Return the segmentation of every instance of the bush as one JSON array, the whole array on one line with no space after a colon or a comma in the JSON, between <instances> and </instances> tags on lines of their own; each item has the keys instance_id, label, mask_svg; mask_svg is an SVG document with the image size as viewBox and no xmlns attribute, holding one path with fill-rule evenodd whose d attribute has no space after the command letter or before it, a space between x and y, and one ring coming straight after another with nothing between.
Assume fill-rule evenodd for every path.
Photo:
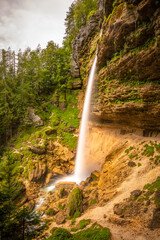
<instances>
[{"instance_id":1,"label":"bush","mask_svg":"<svg viewBox=\"0 0 160 240\"><path fill-rule=\"evenodd\" d=\"M74 234L73 236L73 240L109 240L110 238L110 230L108 228L104 228L99 225L100 226L93 227L93 224L92 227L87 229Z\"/></svg>"},{"instance_id":2,"label":"bush","mask_svg":"<svg viewBox=\"0 0 160 240\"><path fill-rule=\"evenodd\" d=\"M63 240L72 239L71 236L72 238L72 234L67 230L62 228L58 228L54 231L53 232L52 236L47 239L50 240Z\"/></svg>"},{"instance_id":3,"label":"bush","mask_svg":"<svg viewBox=\"0 0 160 240\"><path fill-rule=\"evenodd\" d=\"M71 234L68 230L61 228L54 228L52 232L52 236L47 239L48 240L110 240L110 231L108 228L104 228L96 223L89 228L85 230L81 231L80 231L77 233ZM76 228L72 228L71 231L74 231L72 232L79 230Z\"/></svg>"},{"instance_id":4,"label":"bush","mask_svg":"<svg viewBox=\"0 0 160 240\"><path fill-rule=\"evenodd\" d=\"M90 224L90 221L92 220L88 219L84 219L80 221L79 224L79 229L83 229L84 228L89 224Z\"/></svg>"}]
</instances>

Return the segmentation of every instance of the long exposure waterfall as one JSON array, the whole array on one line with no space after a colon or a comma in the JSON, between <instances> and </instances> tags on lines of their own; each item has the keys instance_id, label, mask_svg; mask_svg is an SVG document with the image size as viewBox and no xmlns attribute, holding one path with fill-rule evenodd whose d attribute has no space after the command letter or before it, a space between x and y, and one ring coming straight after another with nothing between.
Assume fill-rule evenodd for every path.
<instances>
[{"instance_id":1,"label":"long exposure waterfall","mask_svg":"<svg viewBox=\"0 0 160 240\"><path fill-rule=\"evenodd\" d=\"M80 130L80 135L79 135L77 151L76 158L75 169L74 174L66 177L64 177L58 180L52 185L47 188L48 191L50 191L54 189L57 182L65 181L67 182L72 181L78 183L79 183L87 177L90 174L87 169L86 171L85 162L85 149L87 133L88 122L90 110L90 106L91 100L92 91L95 75L97 59L97 51L96 49L96 53L92 67L89 75L87 87L84 104L83 110L81 123Z\"/></svg>"},{"instance_id":2,"label":"long exposure waterfall","mask_svg":"<svg viewBox=\"0 0 160 240\"><path fill-rule=\"evenodd\" d=\"M86 137L88 124L88 120L90 111L90 107L92 91L94 80L96 67L97 59L97 50L96 53L95 58L90 72L85 98L82 116L81 126L80 129L80 133L78 143L76 159L75 171L74 174L76 182L78 183L82 180L83 180L87 177L88 173L85 166L85 153Z\"/></svg>"}]
</instances>

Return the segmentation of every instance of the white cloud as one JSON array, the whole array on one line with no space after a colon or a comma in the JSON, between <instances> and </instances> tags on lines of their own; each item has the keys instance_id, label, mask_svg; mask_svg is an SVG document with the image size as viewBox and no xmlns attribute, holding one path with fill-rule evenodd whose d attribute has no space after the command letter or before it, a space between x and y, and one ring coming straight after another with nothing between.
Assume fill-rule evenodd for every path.
<instances>
[{"instance_id":1,"label":"white cloud","mask_svg":"<svg viewBox=\"0 0 160 240\"><path fill-rule=\"evenodd\" d=\"M23 50L29 46L34 50L37 46L39 42L44 49L48 41L53 40L55 43L62 44L64 33L64 21L67 11L73 0L27 0L23 1L17 0L0 0L0 48L7 48L10 46L17 51L20 47Z\"/></svg>"}]
</instances>

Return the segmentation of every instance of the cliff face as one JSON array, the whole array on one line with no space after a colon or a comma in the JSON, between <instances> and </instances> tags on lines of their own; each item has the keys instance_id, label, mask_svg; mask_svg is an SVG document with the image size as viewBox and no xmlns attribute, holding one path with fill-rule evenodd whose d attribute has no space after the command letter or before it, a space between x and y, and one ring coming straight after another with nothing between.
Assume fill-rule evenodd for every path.
<instances>
[{"instance_id":1,"label":"cliff face","mask_svg":"<svg viewBox=\"0 0 160 240\"><path fill-rule=\"evenodd\" d=\"M84 214L81 219L89 218L102 224L102 225L111 229L112 239L116 240L123 239L127 240L140 239L148 240L151 239L158 240L160 236L160 213L159 209L160 203L159 192L160 148L159 134L160 126L160 31L160 6L158 1L149 0L107 1L99 0L99 12L88 21L87 24L80 29L73 43L73 54L76 64L79 68L81 80L85 89L95 53L96 48L98 43L97 88L93 96L91 120L89 126L88 133L86 166L91 166L91 170L99 170L100 172L93 172L90 178L81 184L81 188L83 192L83 204ZM91 203L94 198L95 202L94 208ZM104 30L99 38L100 29ZM96 174L95 178L92 177Z\"/></svg>"},{"instance_id":2,"label":"cliff face","mask_svg":"<svg viewBox=\"0 0 160 240\"><path fill-rule=\"evenodd\" d=\"M103 33L98 45L98 75L97 79L99 91L96 104L94 105L93 116L112 124L118 124L122 126L128 126L132 128L139 128L144 130L144 135L147 132L160 131L160 126L159 120L160 116L160 90L159 85L160 67L160 12L159 3L151 0L145 1L128 1L99 1L99 23L97 19L98 14L92 17L92 21L88 21L87 25L80 30L73 44L74 58L80 68L81 75L85 83L86 77L91 64L91 58L94 52L92 48L98 40L98 36L94 33L99 30L102 23ZM90 44L85 44L86 40ZM93 28L96 30L93 33ZM86 65L89 69L85 68Z\"/></svg>"}]
</instances>

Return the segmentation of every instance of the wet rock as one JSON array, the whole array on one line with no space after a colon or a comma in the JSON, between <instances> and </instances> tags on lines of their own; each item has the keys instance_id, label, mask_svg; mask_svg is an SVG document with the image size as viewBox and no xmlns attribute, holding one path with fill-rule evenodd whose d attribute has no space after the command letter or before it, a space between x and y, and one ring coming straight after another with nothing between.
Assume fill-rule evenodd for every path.
<instances>
[{"instance_id":1,"label":"wet rock","mask_svg":"<svg viewBox=\"0 0 160 240\"><path fill-rule=\"evenodd\" d=\"M155 209L154 208L153 214L153 218L152 218L150 226L152 230L153 229L160 228L160 207Z\"/></svg>"},{"instance_id":2,"label":"wet rock","mask_svg":"<svg viewBox=\"0 0 160 240\"><path fill-rule=\"evenodd\" d=\"M142 191L140 190L135 190L131 192L131 196L134 197L139 197L142 193Z\"/></svg>"},{"instance_id":3,"label":"wet rock","mask_svg":"<svg viewBox=\"0 0 160 240\"><path fill-rule=\"evenodd\" d=\"M128 164L128 166L133 167L137 166L136 165L136 163L132 161L129 161Z\"/></svg>"},{"instance_id":4,"label":"wet rock","mask_svg":"<svg viewBox=\"0 0 160 240\"><path fill-rule=\"evenodd\" d=\"M64 213L63 212L59 212L58 214L57 212L56 219L56 224L60 225L61 224L65 223L66 218Z\"/></svg>"}]
</instances>

